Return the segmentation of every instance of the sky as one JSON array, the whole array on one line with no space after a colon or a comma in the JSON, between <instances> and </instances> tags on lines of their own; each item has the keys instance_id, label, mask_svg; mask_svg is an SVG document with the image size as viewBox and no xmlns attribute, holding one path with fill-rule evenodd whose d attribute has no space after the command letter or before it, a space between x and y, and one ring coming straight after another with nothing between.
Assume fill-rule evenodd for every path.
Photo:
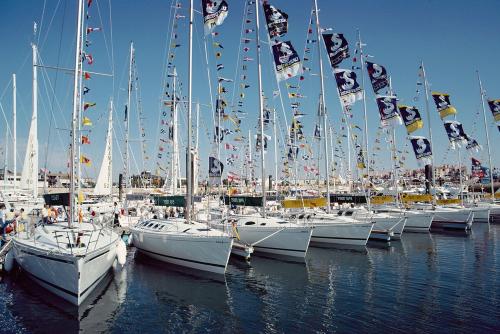
<instances>
[{"instance_id":1,"label":"sky","mask_svg":"<svg viewBox=\"0 0 500 334\"><path fill-rule=\"evenodd\" d=\"M318 0L321 26L344 34L350 44L352 56L359 29L367 53L371 59L387 68L400 103L416 105L421 111L425 124L429 126L423 96L414 101L420 61L424 62L431 90L449 93L458 112L456 119L463 123L465 131L484 147L475 157L487 164L486 140L476 70L480 73L488 98L500 98L500 69L496 61L500 58L498 38L500 23L497 18L500 2L495 0L471 1L364 0L356 1ZM129 42L134 42L143 118L139 121L135 97L130 110L131 170L133 174L144 168L155 172L159 145L158 134L166 71L167 48L172 21L172 6L175 0L116 1L94 0L90 10L89 26L103 29L90 35L92 44L87 51L93 55L94 63L88 70L113 75L109 76L94 76L86 84L90 89L84 100L97 103L84 114L94 121L89 136L92 144L82 146L82 152L92 160L92 165L83 169L84 176L96 177L103 155L109 99L114 101L114 125L113 170L115 176L123 170L123 117L127 86ZM74 68L76 16L77 1L51 0L2 0L0 4L0 44L2 48L0 71L0 99L2 115L0 127L4 132L12 123L12 99L11 76L17 74L17 131L18 141L17 160L18 172L22 166L32 109L31 105L32 89L31 42L37 42L41 61L44 65L65 68ZM72 109L72 77L69 72L39 69L38 137L40 146L40 166L55 171L67 171L70 118ZM212 135L212 113L203 42L201 1L195 1L195 27L193 43L193 100L202 103L199 128L201 173L205 174L209 154L213 154ZM209 36L208 51L212 88L215 93L216 63L223 63L225 68L218 74L234 80L238 57L242 57L240 40L245 0L228 0L229 14L224 23L216 28L218 35L213 39L223 45L223 50L215 49ZM290 40L301 56L305 46L312 5L311 0L273 0L271 4L289 14L289 33L281 40ZM301 85L303 121L305 134L311 136L317 120L316 114L319 90L317 47L309 45L312 49L307 66L311 68ZM276 107L280 127L284 132L285 116L290 123L291 111L284 81L280 84L285 103L285 111L273 93L277 88L261 12L261 24L263 89L270 107ZM248 84L244 106L246 115L242 122L242 134L246 136L249 129L255 134L258 116L256 61L248 63ZM449 143L437 111L431 100L430 111L436 164L457 163L457 152L448 150ZM322 45L326 102L330 125L340 133L342 115L330 66ZM178 23L178 40L181 45L176 51L175 64L186 95L187 81L187 18L179 18ZM370 148L376 147L377 128L380 123L374 95L367 78L366 94ZM500 164L498 143L500 134L494 124L492 114L487 108L486 119L490 134L491 152L494 166ZM405 160L408 168L418 167L411 147L407 147L406 132L402 125L395 130L399 150L411 149ZM382 137L382 150L376 152L376 169L389 169L390 163L389 154ZM357 102L353 109L353 124L363 127L362 102ZM140 147L140 121L144 127L148 160L143 157ZM272 146L266 156L267 174L274 174ZM186 141L185 111L181 111L180 133L182 143ZM470 166L470 154L461 149L462 162ZM180 1L183 8L177 13L188 16L188 1ZM255 46L250 44L250 51L245 55L255 59ZM228 84L228 100L235 94L232 84ZM352 57L341 64L348 69L352 64ZM427 127L414 134L428 136ZM1 150L5 153L5 138L0 138ZM33 36L33 22L37 22L37 34ZM213 57L216 51L223 53L220 59ZM283 155L281 133L279 155ZM290 79L290 84L297 85L297 79ZM12 170L12 158L8 164ZM12 157L12 146L8 154Z\"/></svg>"}]
</instances>

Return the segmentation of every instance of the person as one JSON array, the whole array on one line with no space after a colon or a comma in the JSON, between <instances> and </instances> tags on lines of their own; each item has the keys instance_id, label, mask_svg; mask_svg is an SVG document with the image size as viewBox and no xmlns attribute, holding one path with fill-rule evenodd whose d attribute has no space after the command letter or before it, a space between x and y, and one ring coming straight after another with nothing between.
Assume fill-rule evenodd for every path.
<instances>
[{"instance_id":1,"label":"person","mask_svg":"<svg viewBox=\"0 0 500 334\"><path fill-rule=\"evenodd\" d=\"M14 208L11 208L5 215L5 219L7 223L11 223L15 218L15 215Z\"/></svg>"},{"instance_id":2,"label":"person","mask_svg":"<svg viewBox=\"0 0 500 334\"><path fill-rule=\"evenodd\" d=\"M45 204L41 211L42 217L42 222L43 224L47 224L48 222L49 213L48 210L49 206L46 204Z\"/></svg>"},{"instance_id":3,"label":"person","mask_svg":"<svg viewBox=\"0 0 500 334\"><path fill-rule=\"evenodd\" d=\"M6 225L6 218L5 214L6 208L4 203L0 204L0 221L2 232L2 239L0 243L0 247L4 245L6 241L5 229Z\"/></svg>"},{"instance_id":4,"label":"person","mask_svg":"<svg viewBox=\"0 0 500 334\"><path fill-rule=\"evenodd\" d=\"M120 212L117 205L117 202L114 202L114 220L113 225L116 226L114 227L119 226L119 218Z\"/></svg>"},{"instance_id":5,"label":"person","mask_svg":"<svg viewBox=\"0 0 500 334\"><path fill-rule=\"evenodd\" d=\"M24 208L21 208L19 212L19 213L16 214L15 220L16 222L17 232L21 232L25 230L25 212Z\"/></svg>"}]
</instances>

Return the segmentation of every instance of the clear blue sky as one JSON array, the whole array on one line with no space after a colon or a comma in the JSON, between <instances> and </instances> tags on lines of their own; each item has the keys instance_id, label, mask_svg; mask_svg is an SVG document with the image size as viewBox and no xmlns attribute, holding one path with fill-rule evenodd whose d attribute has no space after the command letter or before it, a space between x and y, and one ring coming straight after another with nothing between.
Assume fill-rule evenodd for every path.
<instances>
[{"instance_id":1,"label":"clear blue sky","mask_svg":"<svg viewBox=\"0 0 500 334\"><path fill-rule=\"evenodd\" d=\"M500 2L493 0L477 1L382 1L362 0L354 2L319 0L321 26L346 34L353 51L357 28L361 31L366 53L375 56L374 61L386 66L392 78L393 86L402 103L413 104L419 61L424 60L432 90L447 92L458 111L457 119L463 123L466 131L485 147L485 139L477 81L475 71L479 69L488 97L500 99L500 46L498 42ZM116 105L115 120L114 171L116 175L122 167L117 141L123 151L123 107L125 103L129 41L134 41L141 88L148 148L150 160L146 167L154 170L155 157L158 149L157 135L159 107L169 26L170 0L111 1L111 12L108 0L94 0L91 12L90 26L103 27L105 31L93 33L91 51L95 62L91 70L115 74L114 79L96 76L87 84L91 89L87 99L98 104L87 113L94 122L91 138L92 145L83 147L94 164L84 172L93 177L99 169L107 123L107 102L112 95ZM38 21L38 40L41 57L45 65L73 66L76 1L38 0L3 0L0 5L0 43L2 50L0 73L0 100L10 122L11 98L10 78L13 72L18 74L18 169L21 169L31 111L31 47L33 22ZM55 84L56 73L53 69L39 72L40 96L39 119L40 167L47 163L49 170L62 171L66 169L68 131L51 129L48 160L45 156L51 112L59 129L69 128L72 87L71 75L58 72L55 100L49 86ZM244 1L228 0L230 13L224 24L216 29L220 34L217 40L223 44L224 77L233 78L239 43ZM276 0L271 3L289 14L289 33L284 39L292 41L300 55L304 47L312 1L294 1ZM194 100L210 104L202 44L202 17L196 13L194 49ZM308 76L303 84L302 111L308 115L304 120L306 134L310 136L314 127L319 83L317 76ZM446 154L448 141L437 112L431 103L431 114L437 164L455 161L455 153ZM340 125L339 103L328 62L324 56L327 106L331 123L338 129ZM206 133L212 118L210 109L202 107L202 123L200 127L202 170L206 170L211 137ZM181 77L186 75L187 35L187 19L179 20L179 39L181 44L176 61ZM368 117L371 145L374 140L379 118L372 90L367 86ZM268 50L264 44L263 54L264 90L269 97L276 88ZM257 121L257 95L248 90L245 106L248 115L242 129L254 128ZM500 135L494 125L491 113L487 110L494 164L499 166L498 145ZM249 63L249 83L256 89L255 63ZM388 153L379 153L377 166L388 167ZM362 126L360 102L354 108L355 124ZM136 115L132 114L132 139L139 137ZM397 134L399 148L405 143L405 130L399 126ZM136 141L132 145L138 165L143 166ZM309 66L317 73L317 59L313 52ZM407 158L409 168L417 165L411 151ZM475 156L486 163L486 149ZM215 71L215 61L209 48L212 75ZM428 124L421 98L417 104ZM462 150L465 162L470 165L468 155ZM247 56L254 57L255 46L251 45L252 50ZM196 8L201 11L201 1L195 1ZM2 118L0 128L6 129ZM233 85L228 85L230 97ZM416 134L427 135L427 130ZM137 169L132 161L132 172ZM261 38L266 39L263 28ZM344 66L352 65L349 59ZM188 1L182 1L186 9ZM285 112L290 115L289 107Z\"/></svg>"}]
</instances>

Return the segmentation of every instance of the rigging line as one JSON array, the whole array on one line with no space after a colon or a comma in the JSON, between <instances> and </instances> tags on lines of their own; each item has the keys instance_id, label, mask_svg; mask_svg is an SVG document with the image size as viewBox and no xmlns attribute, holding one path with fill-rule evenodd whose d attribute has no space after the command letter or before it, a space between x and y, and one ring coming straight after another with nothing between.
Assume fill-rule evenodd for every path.
<instances>
[{"instance_id":1,"label":"rigging line","mask_svg":"<svg viewBox=\"0 0 500 334\"><path fill-rule=\"evenodd\" d=\"M174 19L178 9L179 0L175 0L175 6L173 6L174 0L172 0L170 4L169 18L168 22L172 22L171 27L167 31L168 43L165 44L164 55L161 74L161 82L159 98L159 110L158 114L156 134L156 138L160 138L161 118L162 117L163 99L167 82L169 77L168 74L168 66L170 50L171 40L174 33L174 28L176 20L171 18L174 17ZM156 153L156 161L158 165L159 159Z\"/></svg>"},{"instance_id":2,"label":"rigging line","mask_svg":"<svg viewBox=\"0 0 500 334\"><path fill-rule=\"evenodd\" d=\"M112 79L112 93L114 96L115 90L115 81L116 83L115 76L115 66L114 49L114 45L113 40L114 42L113 33L112 10L111 4L111 0L108 1L109 15L110 34L111 44L111 51Z\"/></svg>"},{"instance_id":3,"label":"rigging line","mask_svg":"<svg viewBox=\"0 0 500 334\"><path fill-rule=\"evenodd\" d=\"M45 16L46 0L44 0L43 6L42 13L40 21L40 26L37 32L38 34L37 38L37 42L35 43L39 44L40 36L41 35L40 33L43 27L44 17Z\"/></svg>"},{"instance_id":4,"label":"rigging line","mask_svg":"<svg viewBox=\"0 0 500 334\"><path fill-rule=\"evenodd\" d=\"M241 50L243 35L244 26L246 21L246 16L245 14L249 6L249 2L247 0L244 7L243 5L242 25L241 23L240 36L238 50L238 55L241 55ZM237 57L237 61L235 69L233 87L232 95L231 100L231 104L232 108L234 106L234 102L236 89L236 81L239 73L240 61L240 57Z\"/></svg>"},{"instance_id":5,"label":"rigging line","mask_svg":"<svg viewBox=\"0 0 500 334\"><path fill-rule=\"evenodd\" d=\"M61 0L58 0L58 2L55 8L50 21L46 32L42 43L41 43L39 48L42 49L46 42L49 35L49 33L51 29L53 21L57 13L60 3ZM41 34L39 34L37 44L39 43L39 39ZM64 13L66 12L63 12L63 22L65 17ZM65 8L66 6L67 0L66 2L65 0Z\"/></svg>"},{"instance_id":6,"label":"rigging line","mask_svg":"<svg viewBox=\"0 0 500 334\"><path fill-rule=\"evenodd\" d=\"M97 10L99 18L99 19L102 29L101 29L104 41L106 52L107 52L108 60L110 63L112 73L114 74L113 68L113 64L109 46L108 45L108 41L106 37L106 32L105 34L104 26L102 18L100 9L99 0L96 0ZM111 42L112 44L112 39Z\"/></svg>"},{"instance_id":7,"label":"rigging line","mask_svg":"<svg viewBox=\"0 0 500 334\"><path fill-rule=\"evenodd\" d=\"M59 71L56 71L54 81L52 100L50 106L50 114L51 116L49 122L49 127L47 137L47 141L46 145L45 156L44 169L47 170L47 165L48 157L50 142L52 126L54 107L54 100L55 100L58 78ZM59 40L57 62L56 67L59 67L60 63L61 47L64 28L65 22L65 17L66 7L67 1L64 2L63 14L60 33ZM54 16L57 11L60 1L59 1L57 5L56 9L54 12ZM53 16L50 22L49 27L52 25ZM46 35L48 37L48 30ZM44 42L45 44L45 39ZM42 71L45 72L47 71Z\"/></svg>"}]
</instances>

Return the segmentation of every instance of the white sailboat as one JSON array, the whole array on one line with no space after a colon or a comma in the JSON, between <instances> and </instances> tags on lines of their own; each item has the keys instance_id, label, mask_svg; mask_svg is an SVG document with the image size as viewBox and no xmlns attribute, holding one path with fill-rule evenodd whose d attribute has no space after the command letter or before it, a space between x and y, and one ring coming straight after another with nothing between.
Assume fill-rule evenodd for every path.
<instances>
[{"instance_id":1,"label":"white sailboat","mask_svg":"<svg viewBox=\"0 0 500 334\"><path fill-rule=\"evenodd\" d=\"M192 139L191 115L192 109L192 44L193 0L190 0L189 46L188 79L188 108L187 112L188 128L186 175L187 179L187 193L185 199L185 218L177 218L155 219L146 220L136 225L131 228L133 244L138 250L146 255L165 262L184 267L219 274L225 273L233 242L233 238L223 231L212 229L205 224L191 220L192 178L192 151L191 147Z\"/></svg>"},{"instance_id":2,"label":"white sailboat","mask_svg":"<svg viewBox=\"0 0 500 334\"><path fill-rule=\"evenodd\" d=\"M81 90L82 62L81 58L82 38L83 0L78 0L78 19L76 41L73 102L71 164L71 184L69 193L46 195L47 204L65 205L70 207L67 223L56 223L49 225L38 225L33 230L19 233L13 238L13 250L15 260L26 273L43 287L73 304L80 305L106 275L116 259L124 265L126 253L125 246L117 234L109 227L83 222L75 224L73 219L78 211L78 206L75 202L76 165L77 137L77 126L79 111L81 107ZM34 116L31 120L36 122L36 97L33 101ZM38 163L33 160L29 168ZM35 56L37 47L32 47ZM27 154L32 158L38 154ZM36 88L32 94L37 95ZM37 143L34 138L31 143ZM34 79L34 89L36 84Z\"/></svg>"}]
</instances>

